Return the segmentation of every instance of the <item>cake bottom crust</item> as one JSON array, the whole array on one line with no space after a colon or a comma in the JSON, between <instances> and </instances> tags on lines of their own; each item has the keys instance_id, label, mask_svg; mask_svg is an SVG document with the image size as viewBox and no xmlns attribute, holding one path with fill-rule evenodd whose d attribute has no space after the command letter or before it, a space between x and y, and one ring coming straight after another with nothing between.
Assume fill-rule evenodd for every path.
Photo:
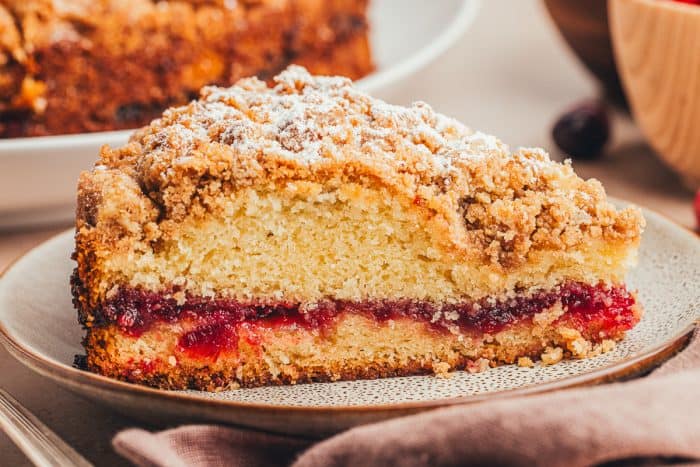
<instances>
[{"instance_id":1,"label":"cake bottom crust","mask_svg":"<svg viewBox=\"0 0 700 467\"><path fill-rule=\"evenodd\" d=\"M187 322L156 323L137 337L114 324L89 329L85 341L88 369L106 376L165 389L193 389L215 391L235 388L313 382L364 379L425 374L445 375L454 370L480 371L501 364L518 363L523 366L531 366L536 359L551 365L565 358L587 358L611 349L625 335L622 329L608 335L589 329L574 320L568 320L560 304L556 304L526 320L515 323L496 333L468 334L446 331L438 332L428 323L407 317L382 321L361 314L345 313L339 314L332 324L319 329L271 320L237 324L231 346L218 347L214 353L207 347L198 348L196 341L183 350L183 336L190 332ZM636 304L628 310L632 315L631 324L636 324L642 314ZM209 341L217 336L207 335Z\"/></svg>"}]
</instances>

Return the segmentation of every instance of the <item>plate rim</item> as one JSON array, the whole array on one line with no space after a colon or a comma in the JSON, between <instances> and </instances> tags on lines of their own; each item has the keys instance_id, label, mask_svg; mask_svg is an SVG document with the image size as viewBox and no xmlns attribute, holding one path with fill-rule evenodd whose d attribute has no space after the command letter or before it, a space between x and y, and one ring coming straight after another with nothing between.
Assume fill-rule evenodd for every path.
<instances>
[{"instance_id":1,"label":"plate rim","mask_svg":"<svg viewBox=\"0 0 700 467\"><path fill-rule=\"evenodd\" d=\"M374 93L384 85L394 83L404 79L411 74L420 70L446 52L466 31L476 18L483 4L483 0L461 0L456 14L444 29L430 42L423 45L414 53L383 70L375 71L360 79L355 81L355 85L364 92ZM113 144L114 141L123 140L140 128L136 127L129 129L67 134L11 138L0 138L0 156L17 151L52 149L56 150L70 148L76 144L75 138L80 138L79 143L84 146L93 145Z\"/></svg>"},{"instance_id":2,"label":"plate rim","mask_svg":"<svg viewBox=\"0 0 700 467\"><path fill-rule=\"evenodd\" d=\"M14 358L31 370L71 389L81 386L127 397L154 398L164 402L262 412L287 412L312 414L317 415L347 413L357 414L368 413L417 411L460 404L467 404L527 395L542 394L557 390L612 381L634 376L659 364L679 351L688 343L694 331L700 328L700 309L698 315L689 324L667 340L654 346L642 353L628 357L610 365L553 381L484 394L468 395L430 400L368 405L319 405L309 406L273 404L210 398L184 392L164 390L121 381L77 368L44 355L22 343L20 338L14 337L0 318L0 342ZM691 231L660 213L617 198L607 197L613 203L639 206L647 220L651 218L699 245L700 239ZM0 281L18 263L37 250L74 232L74 229L68 229L53 236L23 253L7 265L0 274Z\"/></svg>"}]
</instances>

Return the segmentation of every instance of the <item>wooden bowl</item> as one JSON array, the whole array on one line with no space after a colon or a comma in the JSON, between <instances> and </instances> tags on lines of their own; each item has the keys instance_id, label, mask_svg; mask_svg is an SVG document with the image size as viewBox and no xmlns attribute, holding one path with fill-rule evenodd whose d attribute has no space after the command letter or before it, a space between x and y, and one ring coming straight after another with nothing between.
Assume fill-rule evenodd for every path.
<instances>
[{"instance_id":1,"label":"wooden bowl","mask_svg":"<svg viewBox=\"0 0 700 467\"><path fill-rule=\"evenodd\" d=\"M700 186L700 6L671 1L649 0L609 0L609 16L615 55L622 81L636 121L653 147L667 164L677 172L693 188Z\"/></svg>"},{"instance_id":2,"label":"wooden bowl","mask_svg":"<svg viewBox=\"0 0 700 467\"><path fill-rule=\"evenodd\" d=\"M550 15L565 41L581 61L600 82L607 97L614 103L626 106L625 99L616 67L608 25L607 0L543 0Z\"/></svg>"}]
</instances>

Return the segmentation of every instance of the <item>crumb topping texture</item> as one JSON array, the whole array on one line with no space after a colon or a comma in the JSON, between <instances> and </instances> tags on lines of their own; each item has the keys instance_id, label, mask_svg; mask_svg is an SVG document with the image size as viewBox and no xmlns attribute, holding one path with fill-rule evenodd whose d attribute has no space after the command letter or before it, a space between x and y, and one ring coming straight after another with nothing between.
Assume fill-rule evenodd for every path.
<instances>
[{"instance_id":1,"label":"crumb topping texture","mask_svg":"<svg viewBox=\"0 0 700 467\"><path fill-rule=\"evenodd\" d=\"M136 240L154 242L167 237L185 217L201 218L223 209L222 200L249 186L268 191L300 182L312 182L332 190L349 183L386 191L422 215L440 246L457 260L480 260L507 270L523 263L534 250L572 250L594 239L636 247L644 221L636 208L614 209L598 180L581 180L567 163L554 163L542 149L512 150L492 136L476 132L418 102L409 107L391 105L371 97L354 87L349 79L334 77L313 77L302 67L292 66L275 78L272 88L255 78L243 79L230 88L204 87L200 99L185 106L167 110L161 118L134 134L129 144L121 149L104 148L94 170L81 176L77 228L99 229L102 240L130 237Z\"/></svg>"}]
</instances>

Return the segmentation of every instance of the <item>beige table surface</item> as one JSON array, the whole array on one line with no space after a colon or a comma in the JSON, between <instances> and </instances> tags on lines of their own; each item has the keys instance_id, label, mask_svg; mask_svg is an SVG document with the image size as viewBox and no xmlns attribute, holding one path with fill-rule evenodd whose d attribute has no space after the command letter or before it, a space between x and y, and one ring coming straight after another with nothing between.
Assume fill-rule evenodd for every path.
<instances>
[{"instance_id":1,"label":"beige table surface","mask_svg":"<svg viewBox=\"0 0 700 467\"><path fill-rule=\"evenodd\" d=\"M407 103L418 99L427 101L437 110L458 118L474 128L495 134L512 146L541 146L555 152L549 133L553 121L561 111L573 102L596 94L595 84L563 46L541 4L536 0L486 0L475 24L457 45L425 70L412 77L392 91L391 100L398 103ZM12 393L48 425L90 460L100 465L118 465L122 461L111 451L110 438L120 429L134 424L129 419L105 407L83 400L21 366L4 351L0 349L0 385ZM575 168L582 176L600 178L611 194L654 209L689 227L693 224L691 205L692 193L683 189L674 175L658 163L632 123L624 117L616 116L614 141L604 160L593 163L575 163ZM4 268L11 260L30 247L68 226L61 226L39 231L0 233L0 267ZM28 464L21 453L0 432L0 465L15 466Z\"/></svg>"}]
</instances>

